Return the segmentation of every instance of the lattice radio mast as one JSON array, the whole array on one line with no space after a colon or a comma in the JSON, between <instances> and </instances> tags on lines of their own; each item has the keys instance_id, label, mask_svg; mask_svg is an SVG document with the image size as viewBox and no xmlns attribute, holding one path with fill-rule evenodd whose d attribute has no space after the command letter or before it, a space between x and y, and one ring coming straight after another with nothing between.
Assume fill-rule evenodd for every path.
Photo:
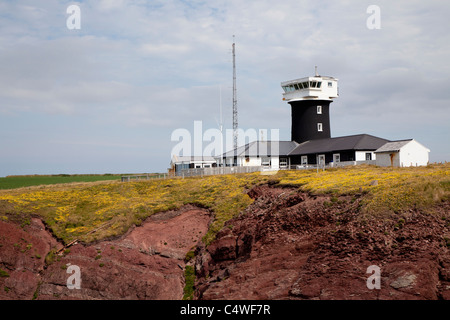
<instances>
[{"instance_id":1,"label":"lattice radio mast","mask_svg":"<svg viewBox=\"0 0 450 320\"><path fill-rule=\"evenodd\" d=\"M238 119L237 104L236 83L236 73L235 52L235 43L234 38L235 36L233 35L232 53L233 57L233 109L232 107L233 115L233 146L236 151L238 140Z\"/></svg>"}]
</instances>

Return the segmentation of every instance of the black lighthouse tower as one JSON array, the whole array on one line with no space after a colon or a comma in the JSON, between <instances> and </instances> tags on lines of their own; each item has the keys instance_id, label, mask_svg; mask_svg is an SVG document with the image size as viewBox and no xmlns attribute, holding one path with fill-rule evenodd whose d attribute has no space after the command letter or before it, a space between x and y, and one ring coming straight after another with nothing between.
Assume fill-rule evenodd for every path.
<instances>
[{"instance_id":1,"label":"black lighthouse tower","mask_svg":"<svg viewBox=\"0 0 450 320\"><path fill-rule=\"evenodd\" d=\"M321 76L317 74L313 77L309 77L283 82L281 85L284 91L283 96L283 100L288 102L291 106L291 140L300 143L307 141L331 137L329 108L333 99L338 97L338 92L337 79L329 76Z\"/></svg>"}]
</instances>

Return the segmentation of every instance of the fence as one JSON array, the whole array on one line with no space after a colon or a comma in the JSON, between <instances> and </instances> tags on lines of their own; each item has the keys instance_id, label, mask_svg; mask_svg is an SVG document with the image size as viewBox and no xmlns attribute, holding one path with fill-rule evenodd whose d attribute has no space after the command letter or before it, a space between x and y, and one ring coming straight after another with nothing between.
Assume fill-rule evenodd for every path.
<instances>
[{"instance_id":1,"label":"fence","mask_svg":"<svg viewBox=\"0 0 450 320\"><path fill-rule=\"evenodd\" d=\"M199 176L210 175L230 174L243 173L248 173L260 171L267 169L266 167L258 166L235 166L231 167L220 167L200 168L184 169L176 173L175 175L181 177Z\"/></svg>"},{"instance_id":2,"label":"fence","mask_svg":"<svg viewBox=\"0 0 450 320\"><path fill-rule=\"evenodd\" d=\"M233 166L231 167L219 167L199 168L183 169L177 172L169 174L158 174L128 175L120 177L122 182L141 180L158 179L164 179L174 177L180 177L180 178L196 176L203 176L216 175L231 174L244 173L277 171L279 169L275 169L265 166ZM376 165L375 159L370 161L349 161L333 163L330 163L326 165L296 165L280 166L279 170L323 170L333 168L356 165L365 164Z\"/></svg>"},{"instance_id":3,"label":"fence","mask_svg":"<svg viewBox=\"0 0 450 320\"><path fill-rule=\"evenodd\" d=\"M142 175L129 175L123 176L121 177L121 181L124 182L140 180L159 179L165 179L167 175L165 174L144 174Z\"/></svg>"},{"instance_id":4,"label":"fence","mask_svg":"<svg viewBox=\"0 0 450 320\"><path fill-rule=\"evenodd\" d=\"M367 164L375 165L376 161L374 159L370 161L349 161L333 163L330 163L326 165L292 165L282 166L278 169L272 169L271 167L263 166L245 166L223 167L200 168L184 169L175 173L175 176L182 177L198 176L215 175L226 174L245 173L270 171L285 170L303 170L310 169L322 170L330 168L334 168L348 166L356 165Z\"/></svg>"},{"instance_id":5,"label":"fence","mask_svg":"<svg viewBox=\"0 0 450 320\"><path fill-rule=\"evenodd\" d=\"M294 170L311 169L322 169L333 168L349 166L365 164L373 165L377 165L375 160L367 160L365 161L351 161L335 162L337 163L330 162L329 164L323 165L291 165L286 167L286 169ZM281 168L279 169L283 169L285 168Z\"/></svg>"}]
</instances>

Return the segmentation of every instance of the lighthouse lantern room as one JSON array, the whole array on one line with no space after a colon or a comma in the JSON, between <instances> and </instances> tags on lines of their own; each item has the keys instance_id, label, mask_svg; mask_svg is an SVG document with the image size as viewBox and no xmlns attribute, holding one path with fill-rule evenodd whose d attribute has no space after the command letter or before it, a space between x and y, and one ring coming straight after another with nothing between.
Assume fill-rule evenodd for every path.
<instances>
[{"instance_id":1,"label":"lighthouse lantern room","mask_svg":"<svg viewBox=\"0 0 450 320\"><path fill-rule=\"evenodd\" d=\"M315 76L298 79L282 82L281 86L284 91L282 99L291 105L291 140L300 143L305 141L332 137L331 136L329 110L329 106L333 99L338 97L338 79L328 76L321 76L317 74L317 67Z\"/></svg>"}]
</instances>

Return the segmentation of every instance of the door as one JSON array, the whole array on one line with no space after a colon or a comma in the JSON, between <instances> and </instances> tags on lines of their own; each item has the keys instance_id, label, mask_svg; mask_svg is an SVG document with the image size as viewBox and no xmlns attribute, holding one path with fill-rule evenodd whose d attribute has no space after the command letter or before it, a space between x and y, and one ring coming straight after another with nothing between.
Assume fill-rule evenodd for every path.
<instances>
[{"instance_id":1,"label":"door","mask_svg":"<svg viewBox=\"0 0 450 320\"><path fill-rule=\"evenodd\" d=\"M321 166L325 166L325 155L321 154L323 155L318 155L318 165Z\"/></svg>"}]
</instances>

